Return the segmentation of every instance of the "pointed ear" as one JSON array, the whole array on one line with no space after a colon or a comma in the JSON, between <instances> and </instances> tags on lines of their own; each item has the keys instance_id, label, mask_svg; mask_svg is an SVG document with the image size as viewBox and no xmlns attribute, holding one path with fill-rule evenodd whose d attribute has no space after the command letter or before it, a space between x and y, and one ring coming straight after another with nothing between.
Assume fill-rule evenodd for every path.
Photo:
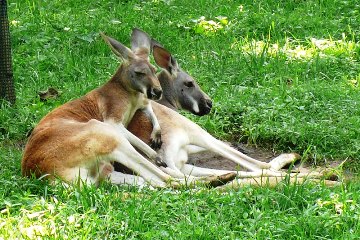
<instances>
[{"instance_id":1,"label":"pointed ear","mask_svg":"<svg viewBox=\"0 0 360 240\"><path fill-rule=\"evenodd\" d=\"M131 59L135 58L135 57L132 51L128 48L116 40L112 38L107 36L102 32L100 32L101 37L104 39L104 40L110 47L115 54L117 56L122 59L127 61Z\"/></svg>"},{"instance_id":2,"label":"pointed ear","mask_svg":"<svg viewBox=\"0 0 360 240\"><path fill-rule=\"evenodd\" d=\"M151 48L153 49L154 46L158 46L159 47L164 48L159 42L154 39L151 39Z\"/></svg>"},{"instance_id":3,"label":"pointed ear","mask_svg":"<svg viewBox=\"0 0 360 240\"><path fill-rule=\"evenodd\" d=\"M157 65L162 68L167 70L171 75L175 74L178 69L178 66L176 60L171 54L170 52L169 52L165 49L157 45L154 45L153 48L153 53L154 59Z\"/></svg>"},{"instance_id":4,"label":"pointed ear","mask_svg":"<svg viewBox=\"0 0 360 240\"><path fill-rule=\"evenodd\" d=\"M131 47L132 51L136 53L137 52L141 49L145 49L146 50L148 55L150 54L151 48L151 39L148 34L141 30L137 28L134 28L132 32L131 39ZM141 50L140 52L142 52Z\"/></svg>"}]
</instances>

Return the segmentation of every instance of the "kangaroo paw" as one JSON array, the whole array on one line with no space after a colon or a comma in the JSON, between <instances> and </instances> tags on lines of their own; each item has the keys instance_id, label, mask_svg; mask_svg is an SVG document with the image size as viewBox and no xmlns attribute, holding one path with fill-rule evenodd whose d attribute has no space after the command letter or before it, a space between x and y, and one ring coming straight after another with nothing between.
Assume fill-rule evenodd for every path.
<instances>
[{"instance_id":1,"label":"kangaroo paw","mask_svg":"<svg viewBox=\"0 0 360 240\"><path fill-rule=\"evenodd\" d=\"M228 173L223 175L217 176L213 176L206 179L210 181L206 184L209 188L213 188L224 185L229 182L235 179L237 175L236 173Z\"/></svg>"},{"instance_id":2,"label":"kangaroo paw","mask_svg":"<svg viewBox=\"0 0 360 240\"><path fill-rule=\"evenodd\" d=\"M155 132L157 133L153 135L155 136L151 136L150 143L150 147L154 149L155 150L157 150L161 148L162 142L161 137L161 133L159 132Z\"/></svg>"}]
</instances>

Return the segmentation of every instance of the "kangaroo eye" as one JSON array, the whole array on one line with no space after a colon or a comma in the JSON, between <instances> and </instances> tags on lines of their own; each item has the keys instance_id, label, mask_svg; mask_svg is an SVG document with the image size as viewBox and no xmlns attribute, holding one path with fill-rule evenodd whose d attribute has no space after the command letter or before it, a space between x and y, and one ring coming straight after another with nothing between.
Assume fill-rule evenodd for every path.
<instances>
[{"instance_id":1,"label":"kangaroo eye","mask_svg":"<svg viewBox=\"0 0 360 240\"><path fill-rule=\"evenodd\" d=\"M189 88L194 87L194 83L191 81L187 82L184 82L184 85Z\"/></svg>"},{"instance_id":2,"label":"kangaroo eye","mask_svg":"<svg viewBox=\"0 0 360 240\"><path fill-rule=\"evenodd\" d=\"M143 76L146 74L144 72L138 71L134 71L137 76Z\"/></svg>"}]
</instances>

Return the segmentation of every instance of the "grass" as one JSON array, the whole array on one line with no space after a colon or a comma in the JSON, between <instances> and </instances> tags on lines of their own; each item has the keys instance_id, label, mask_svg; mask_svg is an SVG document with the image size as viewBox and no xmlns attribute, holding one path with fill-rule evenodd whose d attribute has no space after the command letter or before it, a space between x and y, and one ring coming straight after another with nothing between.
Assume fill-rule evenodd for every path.
<instances>
[{"instance_id":1,"label":"grass","mask_svg":"<svg viewBox=\"0 0 360 240\"><path fill-rule=\"evenodd\" d=\"M37 237L47 239L69 238L84 239L214 239L222 238L229 239L317 239L321 238L332 239L355 239L360 231L358 221L360 216L359 205L358 186L349 185L345 188L338 188L332 189L307 184L298 186L293 186L286 184L279 186L275 189L263 188L243 188L238 191L220 193L214 190L186 190L176 191L158 190L154 191L148 190L138 191L104 184L100 188L66 189L60 186L50 187L46 183L35 180L31 182L23 180L16 190L8 190L13 194L12 199L8 199L3 203L1 236L5 239L24 238L34 239ZM11 189L14 185L9 182L6 186Z\"/></svg>"},{"instance_id":2,"label":"grass","mask_svg":"<svg viewBox=\"0 0 360 240\"><path fill-rule=\"evenodd\" d=\"M0 239L34 238L54 239L63 238L86 239L136 238L185 239L355 239L359 234L359 181L333 188L308 184L293 186L285 183L277 188L246 188L221 194L213 190L150 191L105 184L99 188L65 189L60 186L52 186L43 181L22 178L20 172L20 159L27 135L42 117L53 108L82 95L106 81L119 65L97 33L103 31L128 45L130 31L135 25L146 31L174 53L182 67L194 76L215 102L211 115L200 118L187 115L218 137L267 147L279 151L295 151L302 155L304 160L314 163L336 160L348 160L346 167L356 172L359 168L360 133L359 109L360 53L359 4L354 1L329 0L325 1L282 1L268 0L235 2L227 0L213 1L208 0L132 1L67 1L9 0L9 18L11 26L14 71L17 100L15 107L2 103L0 114L0 153L2 164L0 172ZM61 92L60 97L41 102L37 92L53 87Z\"/></svg>"}]
</instances>

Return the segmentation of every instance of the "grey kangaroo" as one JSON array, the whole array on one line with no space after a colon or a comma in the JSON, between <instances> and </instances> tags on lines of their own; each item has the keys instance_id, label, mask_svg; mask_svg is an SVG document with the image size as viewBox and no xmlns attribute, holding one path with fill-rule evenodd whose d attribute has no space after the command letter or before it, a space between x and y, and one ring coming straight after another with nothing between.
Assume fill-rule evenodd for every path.
<instances>
[{"instance_id":1,"label":"grey kangaroo","mask_svg":"<svg viewBox=\"0 0 360 240\"><path fill-rule=\"evenodd\" d=\"M252 158L232 148L221 141L217 140L196 124L183 116L176 112L176 110L183 109L200 116L210 113L212 105L210 98L202 91L194 79L179 67L175 58L164 48L157 41L152 40L154 50L160 46L161 50L154 51L154 55L162 55L155 58L156 63L160 66L165 66L158 76L159 81L163 90L163 98L157 102L151 101L152 108L159 122L162 132L162 145L158 152L163 162L158 163L159 167L165 172L170 175L177 178L187 178L190 176L205 176L220 175L234 173L240 177L245 175L249 176L253 175L257 176L264 172L272 176L283 176L285 173L278 171L284 166L292 162L299 157L295 154L283 154L273 160L269 163L265 163ZM200 168L186 163L189 155L200 151L212 151L224 157L229 159L253 172L245 172ZM137 111L128 126L128 130L148 144L150 144L152 124L143 112ZM127 183L135 183L142 184L144 181L137 176L129 177ZM115 170L121 170L121 167L116 165Z\"/></svg>"}]
</instances>

